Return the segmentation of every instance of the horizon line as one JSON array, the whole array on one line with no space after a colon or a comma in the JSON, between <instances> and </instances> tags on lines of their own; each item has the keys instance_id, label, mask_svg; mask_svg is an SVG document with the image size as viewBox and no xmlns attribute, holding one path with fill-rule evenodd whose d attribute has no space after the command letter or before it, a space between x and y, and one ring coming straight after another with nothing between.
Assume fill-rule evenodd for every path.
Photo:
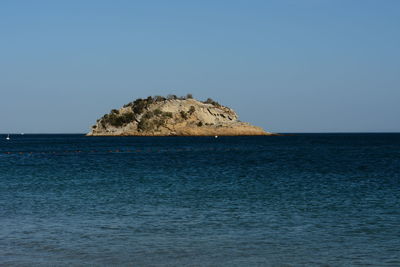
<instances>
[{"instance_id":1,"label":"horizon line","mask_svg":"<svg viewBox=\"0 0 400 267\"><path fill-rule=\"evenodd\" d=\"M376 134L383 133L381 134L394 133L392 134L400 133L400 131L339 131L335 132L316 131L312 132L274 132L272 133L279 134L372 134ZM43 133L37 132L26 133L20 132L13 132L15 133L9 132L11 133L0 133L0 135L55 135L59 134L60 135L64 134L64 135L68 134L73 135L85 135L88 133L84 132L41 132ZM119 136L114 136L117 137Z\"/></svg>"}]
</instances>

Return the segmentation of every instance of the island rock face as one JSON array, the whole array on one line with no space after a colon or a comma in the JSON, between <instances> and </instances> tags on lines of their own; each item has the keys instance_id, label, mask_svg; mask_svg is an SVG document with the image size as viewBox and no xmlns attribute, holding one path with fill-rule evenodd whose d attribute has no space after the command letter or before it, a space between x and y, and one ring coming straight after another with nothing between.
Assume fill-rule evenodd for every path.
<instances>
[{"instance_id":1,"label":"island rock face","mask_svg":"<svg viewBox=\"0 0 400 267\"><path fill-rule=\"evenodd\" d=\"M138 99L126 105L119 109L115 109L98 120L87 135L90 136L231 136L254 135L273 135L261 128L239 121L238 116L232 109L221 105L211 99L201 102L190 97L186 98L178 98L174 96L166 98L157 96L144 99Z\"/></svg>"}]
</instances>

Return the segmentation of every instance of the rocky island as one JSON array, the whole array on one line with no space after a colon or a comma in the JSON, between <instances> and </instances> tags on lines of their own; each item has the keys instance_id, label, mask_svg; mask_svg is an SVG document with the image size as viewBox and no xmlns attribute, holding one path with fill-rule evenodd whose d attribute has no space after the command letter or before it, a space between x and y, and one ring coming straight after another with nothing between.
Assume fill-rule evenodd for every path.
<instances>
[{"instance_id":1,"label":"rocky island","mask_svg":"<svg viewBox=\"0 0 400 267\"><path fill-rule=\"evenodd\" d=\"M152 97L150 96L144 99L138 99L125 105L119 109L113 109L109 114L105 114L102 118L98 119L87 136L232 136L255 135L273 135L260 128L238 120L238 116L233 110L216 102L210 98L202 102L195 99L189 94L185 97L178 97L170 94L167 98L159 96Z\"/></svg>"}]
</instances>

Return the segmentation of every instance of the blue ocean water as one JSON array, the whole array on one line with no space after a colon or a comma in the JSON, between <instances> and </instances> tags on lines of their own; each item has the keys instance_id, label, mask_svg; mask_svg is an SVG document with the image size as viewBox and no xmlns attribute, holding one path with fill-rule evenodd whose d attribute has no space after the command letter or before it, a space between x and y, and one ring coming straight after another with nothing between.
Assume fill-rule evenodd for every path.
<instances>
[{"instance_id":1,"label":"blue ocean water","mask_svg":"<svg viewBox=\"0 0 400 267\"><path fill-rule=\"evenodd\" d=\"M88 137L81 135L12 135L9 142L1 135L0 146L0 265L9 266L229 266L400 266L400 134L299 134L291 136L253 137Z\"/></svg>"}]
</instances>

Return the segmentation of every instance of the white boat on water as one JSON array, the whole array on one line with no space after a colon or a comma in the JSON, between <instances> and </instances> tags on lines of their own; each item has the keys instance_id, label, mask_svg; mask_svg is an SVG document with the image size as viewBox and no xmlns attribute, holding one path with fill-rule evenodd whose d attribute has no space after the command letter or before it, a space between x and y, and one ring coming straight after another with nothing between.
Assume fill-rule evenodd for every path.
<instances>
[{"instance_id":1,"label":"white boat on water","mask_svg":"<svg viewBox=\"0 0 400 267\"><path fill-rule=\"evenodd\" d=\"M6 138L6 140L10 140L10 138L9 133Z\"/></svg>"}]
</instances>

